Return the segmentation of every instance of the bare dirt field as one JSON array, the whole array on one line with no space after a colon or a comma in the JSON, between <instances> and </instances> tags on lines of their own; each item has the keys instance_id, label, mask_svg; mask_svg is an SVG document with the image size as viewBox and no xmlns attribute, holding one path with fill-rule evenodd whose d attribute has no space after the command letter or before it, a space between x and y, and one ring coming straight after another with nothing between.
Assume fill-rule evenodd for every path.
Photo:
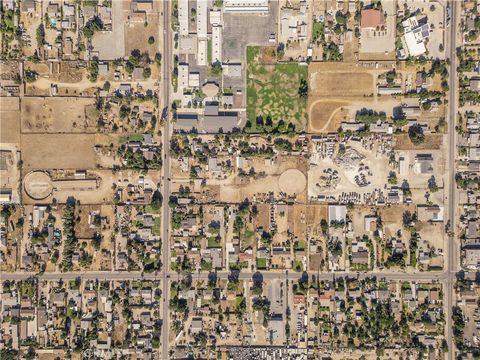
<instances>
[{"instance_id":1,"label":"bare dirt field","mask_svg":"<svg viewBox=\"0 0 480 360\"><path fill-rule=\"evenodd\" d=\"M300 240L305 239L306 235L306 229L307 225L306 222L306 218L307 206L305 205L294 205L294 234L299 237Z\"/></svg>"},{"instance_id":2,"label":"bare dirt field","mask_svg":"<svg viewBox=\"0 0 480 360\"><path fill-rule=\"evenodd\" d=\"M1 98L0 103L0 143L19 143L20 139L20 120L19 103L18 98Z\"/></svg>"},{"instance_id":3,"label":"bare dirt field","mask_svg":"<svg viewBox=\"0 0 480 360\"><path fill-rule=\"evenodd\" d=\"M77 217L77 221L75 225L75 233L78 239L91 239L95 234L95 228L92 228L88 222L89 220L89 216L90 212L96 211L100 211L100 206L94 205L83 205L76 207Z\"/></svg>"},{"instance_id":4,"label":"bare dirt field","mask_svg":"<svg viewBox=\"0 0 480 360\"><path fill-rule=\"evenodd\" d=\"M125 27L125 52L128 56L135 48L143 52L148 52L150 57L152 58L158 50L158 25L152 17L148 22L148 26L145 28L144 23L126 24ZM149 45L148 40L150 36L154 36L155 42Z\"/></svg>"},{"instance_id":5,"label":"bare dirt field","mask_svg":"<svg viewBox=\"0 0 480 360\"><path fill-rule=\"evenodd\" d=\"M327 208L328 210L327 205L313 204L312 205L308 205L306 215L306 219L309 229L309 234L315 236L319 236L321 231L320 226L321 219L328 220Z\"/></svg>"},{"instance_id":6,"label":"bare dirt field","mask_svg":"<svg viewBox=\"0 0 480 360\"><path fill-rule=\"evenodd\" d=\"M270 223L270 205L266 204L257 204L257 208L258 212L257 216L255 218L255 226L257 227L261 227L266 230L269 229Z\"/></svg>"},{"instance_id":7,"label":"bare dirt field","mask_svg":"<svg viewBox=\"0 0 480 360\"><path fill-rule=\"evenodd\" d=\"M409 246L410 235L408 231L404 231L403 226L403 214L407 211L414 215L416 209L414 205L392 205L388 207L383 207L379 208L379 215L382 221L384 233L387 239L394 237L398 237L398 231L400 230L401 237L400 239L405 245Z\"/></svg>"},{"instance_id":8,"label":"bare dirt field","mask_svg":"<svg viewBox=\"0 0 480 360\"><path fill-rule=\"evenodd\" d=\"M232 183L232 178L225 180L209 180L207 183L208 186L216 186L220 185L219 197L220 201L231 202L239 202L246 198L249 198L255 195L271 192L276 193L285 192L285 188L281 186L279 182L280 176L283 172L290 169L294 169L298 171L297 176L300 172L300 181L304 178L307 168L306 163L304 158L296 156L279 156L271 163L263 159L254 159L251 166L256 169L261 169L265 172L265 176L245 181L241 179ZM303 189L297 188L295 193L298 201L302 202L306 194L306 190L304 185ZM291 183L291 178L288 176L282 180L283 185Z\"/></svg>"},{"instance_id":9,"label":"bare dirt field","mask_svg":"<svg viewBox=\"0 0 480 360\"><path fill-rule=\"evenodd\" d=\"M24 164L23 166L26 171L34 169L89 169L93 168L95 164L94 141L94 135L84 134L22 134L21 138L22 150Z\"/></svg>"},{"instance_id":10,"label":"bare dirt field","mask_svg":"<svg viewBox=\"0 0 480 360\"><path fill-rule=\"evenodd\" d=\"M419 222L417 229L421 239L429 242L433 246L438 249L442 249L444 246L444 228L443 223L425 223Z\"/></svg>"},{"instance_id":11,"label":"bare dirt field","mask_svg":"<svg viewBox=\"0 0 480 360\"><path fill-rule=\"evenodd\" d=\"M285 171L281 174L278 181L279 185L281 191L289 195L294 195L302 192L305 190L307 182L305 176L300 170L292 168Z\"/></svg>"},{"instance_id":12,"label":"bare dirt field","mask_svg":"<svg viewBox=\"0 0 480 360\"><path fill-rule=\"evenodd\" d=\"M41 171L34 171L27 174L24 178L23 182L24 190L29 197L33 199L44 199L51 195L53 190L53 186L49 174L45 172Z\"/></svg>"},{"instance_id":13,"label":"bare dirt field","mask_svg":"<svg viewBox=\"0 0 480 360\"><path fill-rule=\"evenodd\" d=\"M425 140L422 144L416 145L411 142L408 134L400 134L394 136L394 144L393 148L396 150L437 150L441 148L443 143L443 139L444 135L442 134L425 134Z\"/></svg>"},{"instance_id":14,"label":"bare dirt field","mask_svg":"<svg viewBox=\"0 0 480 360\"><path fill-rule=\"evenodd\" d=\"M349 103L345 102L339 101L333 101L314 100L309 106L309 131L320 132L331 132L336 131L339 127L343 117L347 115L348 111L341 108Z\"/></svg>"},{"instance_id":15,"label":"bare dirt field","mask_svg":"<svg viewBox=\"0 0 480 360\"><path fill-rule=\"evenodd\" d=\"M21 116L22 122L21 127L22 133L41 132L51 133L82 132L94 132L97 118L93 99L77 98L70 97L64 98L57 97L53 98L23 98L21 102Z\"/></svg>"},{"instance_id":16,"label":"bare dirt field","mask_svg":"<svg viewBox=\"0 0 480 360\"><path fill-rule=\"evenodd\" d=\"M409 211L412 215L415 211L415 205L392 205L388 207L383 207L379 208L380 210L380 215L383 223L396 223L400 225L402 224L403 214L404 212Z\"/></svg>"},{"instance_id":17,"label":"bare dirt field","mask_svg":"<svg viewBox=\"0 0 480 360\"><path fill-rule=\"evenodd\" d=\"M370 96L374 91L375 76L366 69L352 66L351 64L337 63L311 63L308 68L309 74L309 81L310 97L314 97L327 96L331 97L336 96L342 97L347 96Z\"/></svg>"}]
</instances>

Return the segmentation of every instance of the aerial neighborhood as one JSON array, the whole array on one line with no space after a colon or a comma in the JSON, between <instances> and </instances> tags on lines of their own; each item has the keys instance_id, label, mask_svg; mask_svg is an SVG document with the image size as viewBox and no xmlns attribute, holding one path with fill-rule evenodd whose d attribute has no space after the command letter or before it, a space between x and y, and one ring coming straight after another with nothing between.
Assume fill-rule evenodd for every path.
<instances>
[{"instance_id":1,"label":"aerial neighborhood","mask_svg":"<svg viewBox=\"0 0 480 360\"><path fill-rule=\"evenodd\" d=\"M480 1L469 0L0 0L0 359L355 359L478 359L480 353Z\"/></svg>"}]
</instances>

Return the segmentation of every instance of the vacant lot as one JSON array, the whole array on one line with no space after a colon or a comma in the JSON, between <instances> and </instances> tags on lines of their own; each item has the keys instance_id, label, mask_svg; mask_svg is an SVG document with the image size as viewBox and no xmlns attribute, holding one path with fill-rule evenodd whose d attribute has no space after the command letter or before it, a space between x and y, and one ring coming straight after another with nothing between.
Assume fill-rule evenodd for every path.
<instances>
[{"instance_id":1,"label":"vacant lot","mask_svg":"<svg viewBox=\"0 0 480 360\"><path fill-rule=\"evenodd\" d=\"M307 206L305 205L294 205L293 207L294 211L293 215L294 221L294 234L299 237L300 240L304 240L306 236L306 218Z\"/></svg>"},{"instance_id":2,"label":"vacant lot","mask_svg":"<svg viewBox=\"0 0 480 360\"><path fill-rule=\"evenodd\" d=\"M0 143L19 143L20 139L20 122L19 103L18 98L0 98Z\"/></svg>"},{"instance_id":3,"label":"vacant lot","mask_svg":"<svg viewBox=\"0 0 480 360\"><path fill-rule=\"evenodd\" d=\"M299 96L299 91L301 80L307 81L308 71L307 67L299 65L295 63L284 64L266 65L260 63L261 52L259 47L247 47L247 112L248 118L253 124L258 116L262 116L264 119L270 116L274 122L282 119L288 122L294 123L297 127L302 128L306 125L307 117L306 104L307 106L307 98Z\"/></svg>"},{"instance_id":4,"label":"vacant lot","mask_svg":"<svg viewBox=\"0 0 480 360\"><path fill-rule=\"evenodd\" d=\"M340 127L340 123L347 114L348 116L348 110L341 108L349 103L336 100L329 101L317 100L311 103L309 114L309 130L316 132L334 132Z\"/></svg>"},{"instance_id":5,"label":"vacant lot","mask_svg":"<svg viewBox=\"0 0 480 360\"><path fill-rule=\"evenodd\" d=\"M366 96L371 95L374 91L374 86L375 78L372 73L365 69L353 66L349 64L337 63L313 63L308 66L309 78L309 93L310 97L314 97L327 96L331 97L358 96Z\"/></svg>"},{"instance_id":6,"label":"vacant lot","mask_svg":"<svg viewBox=\"0 0 480 360\"><path fill-rule=\"evenodd\" d=\"M33 98L23 98L21 102L21 129L22 133L64 133L95 132L95 128L98 115L94 103L93 99L77 98L70 97L62 98L58 97L52 98Z\"/></svg>"},{"instance_id":7,"label":"vacant lot","mask_svg":"<svg viewBox=\"0 0 480 360\"><path fill-rule=\"evenodd\" d=\"M125 52L128 56L133 50L137 49L142 52L148 52L152 60L159 47L159 41L158 22L159 17L158 14L158 9L153 11L153 13L148 18L147 25L139 22L134 23L132 22L125 24ZM148 40L152 35L155 40L153 44L149 44ZM161 2L154 2L154 7L158 7Z\"/></svg>"},{"instance_id":8,"label":"vacant lot","mask_svg":"<svg viewBox=\"0 0 480 360\"><path fill-rule=\"evenodd\" d=\"M308 225L309 230L308 231L309 236L317 237L321 235L321 229L320 224L322 220L328 221L328 214L327 209L328 211L327 205L321 205L313 204L307 206L306 221Z\"/></svg>"},{"instance_id":9,"label":"vacant lot","mask_svg":"<svg viewBox=\"0 0 480 360\"><path fill-rule=\"evenodd\" d=\"M100 212L100 206L96 205L81 205L76 208L77 221L75 225L75 234L78 239L91 239L95 235L96 229L93 225L93 228L89 223L89 216L90 212L96 211Z\"/></svg>"},{"instance_id":10,"label":"vacant lot","mask_svg":"<svg viewBox=\"0 0 480 360\"><path fill-rule=\"evenodd\" d=\"M93 169L95 164L94 141L94 135L80 134L23 134L21 137L22 150L24 165L24 169L28 170L37 169Z\"/></svg>"},{"instance_id":11,"label":"vacant lot","mask_svg":"<svg viewBox=\"0 0 480 360\"><path fill-rule=\"evenodd\" d=\"M443 136L445 135L439 134L425 134L425 140L422 144L416 145L411 142L408 134L400 134L394 136L394 150L436 150L440 149L443 143Z\"/></svg>"}]
</instances>

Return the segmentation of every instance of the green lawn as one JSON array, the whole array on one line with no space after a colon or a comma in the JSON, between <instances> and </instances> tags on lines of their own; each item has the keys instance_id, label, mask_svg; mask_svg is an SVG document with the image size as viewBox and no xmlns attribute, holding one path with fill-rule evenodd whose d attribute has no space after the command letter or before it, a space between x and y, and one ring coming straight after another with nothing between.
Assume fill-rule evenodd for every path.
<instances>
[{"instance_id":1,"label":"green lawn","mask_svg":"<svg viewBox=\"0 0 480 360\"><path fill-rule=\"evenodd\" d=\"M256 262L257 269L266 269L267 267L267 260L263 258L258 258L257 257Z\"/></svg>"},{"instance_id":2,"label":"green lawn","mask_svg":"<svg viewBox=\"0 0 480 360\"><path fill-rule=\"evenodd\" d=\"M294 260L294 262L293 266L294 270L299 272L302 271L303 271L303 265L302 261L298 260Z\"/></svg>"},{"instance_id":3,"label":"green lawn","mask_svg":"<svg viewBox=\"0 0 480 360\"><path fill-rule=\"evenodd\" d=\"M306 247L306 242L304 241L299 241L294 244L294 251L304 251Z\"/></svg>"},{"instance_id":4,"label":"green lawn","mask_svg":"<svg viewBox=\"0 0 480 360\"><path fill-rule=\"evenodd\" d=\"M212 41L210 38L207 43L207 58L208 64L211 64L212 62Z\"/></svg>"},{"instance_id":5,"label":"green lawn","mask_svg":"<svg viewBox=\"0 0 480 360\"><path fill-rule=\"evenodd\" d=\"M297 126L297 130L303 129L307 121L307 96L301 97L298 93L301 81L302 80L308 81L308 67L300 65L296 63L290 63L270 65L259 64L260 47L247 47L247 117L251 122L254 129L256 126L256 119L260 116L264 118L270 117L274 123L282 119L286 122L291 122Z\"/></svg>"},{"instance_id":6,"label":"green lawn","mask_svg":"<svg viewBox=\"0 0 480 360\"><path fill-rule=\"evenodd\" d=\"M315 21L313 22L312 31L312 41L315 41L321 38L324 34L324 23L323 23Z\"/></svg>"},{"instance_id":7,"label":"green lawn","mask_svg":"<svg viewBox=\"0 0 480 360\"><path fill-rule=\"evenodd\" d=\"M127 142L128 141L143 141L144 135L145 134L137 133L133 133L135 134L124 135L120 136L119 141L120 144L123 144Z\"/></svg>"},{"instance_id":8,"label":"green lawn","mask_svg":"<svg viewBox=\"0 0 480 360\"><path fill-rule=\"evenodd\" d=\"M216 237L213 236L208 238L208 247L211 248L216 248L221 247L221 242L219 241L217 241Z\"/></svg>"},{"instance_id":9,"label":"green lawn","mask_svg":"<svg viewBox=\"0 0 480 360\"><path fill-rule=\"evenodd\" d=\"M241 233L240 236L240 240L243 241L248 241L252 238L255 233L254 231L246 229L245 232Z\"/></svg>"},{"instance_id":10,"label":"green lawn","mask_svg":"<svg viewBox=\"0 0 480 360\"><path fill-rule=\"evenodd\" d=\"M154 225L152 229L152 231L153 235L157 236L161 235L160 230L161 221L160 217L156 217L155 219L154 217Z\"/></svg>"},{"instance_id":11,"label":"green lawn","mask_svg":"<svg viewBox=\"0 0 480 360\"><path fill-rule=\"evenodd\" d=\"M160 213L160 209L155 209L150 205L146 205L145 208L145 213L150 214L158 214Z\"/></svg>"}]
</instances>

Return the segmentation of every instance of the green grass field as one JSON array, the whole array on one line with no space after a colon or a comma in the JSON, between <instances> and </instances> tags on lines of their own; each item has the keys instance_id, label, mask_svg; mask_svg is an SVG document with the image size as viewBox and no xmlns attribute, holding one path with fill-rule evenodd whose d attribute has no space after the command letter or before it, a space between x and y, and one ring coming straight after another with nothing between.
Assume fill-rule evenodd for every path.
<instances>
[{"instance_id":1,"label":"green grass field","mask_svg":"<svg viewBox=\"0 0 480 360\"><path fill-rule=\"evenodd\" d=\"M257 257L256 262L257 269L261 270L262 269L266 269L267 267L267 260L263 258L258 258Z\"/></svg>"},{"instance_id":2,"label":"green grass field","mask_svg":"<svg viewBox=\"0 0 480 360\"><path fill-rule=\"evenodd\" d=\"M299 65L295 63L268 65L264 65L259 63L261 47L247 47L247 115L254 127L257 116L262 116L265 120L269 115L274 123L282 119L286 122L291 122L296 125L297 129L304 128L307 121L307 97L300 97L298 93L301 80L308 80L308 67Z\"/></svg>"}]
</instances>

